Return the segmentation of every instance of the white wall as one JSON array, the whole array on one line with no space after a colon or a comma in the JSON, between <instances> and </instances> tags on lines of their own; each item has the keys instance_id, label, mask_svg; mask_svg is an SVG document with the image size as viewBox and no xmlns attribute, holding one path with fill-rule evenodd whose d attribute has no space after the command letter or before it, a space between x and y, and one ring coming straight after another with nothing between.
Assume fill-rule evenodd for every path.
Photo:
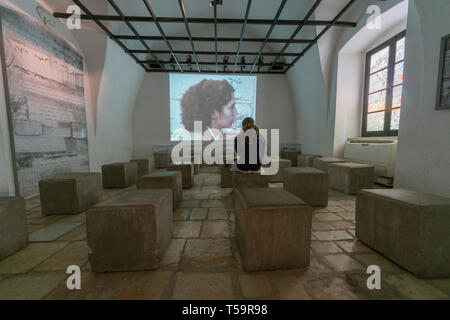
<instances>
[{"instance_id":1,"label":"white wall","mask_svg":"<svg viewBox=\"0 0 450 320\"><path fill-rule=\"evenodd\" d=\"M96 132L91 134L89 141L90 146L93 150L91 161L91 167L93 171L100 171L102 164L117 162L127 162L132 158L133 148L133 111L138 93L145 73L143 69L139 66L112 41L108 40L106 52L105 64L98 93L97 112L97 121Z\"/></svg>"},{"instance_id":2,"label":"white wall","mask_svg":"<svg viewBox=\"0 0 450 320\"><path fill-rule=\"evenodd\" d=\"M336 97L335 108L335 122L333 151L335 156L340 157L344 157L344 146L347 139L361 136L361 131L363 108L363 98L366 54L373 49L406 29L408 6L408 1L404 1L383 12L380 18L380 29L370 29L365 26L363 27L351 37L339 51L338 57ZM360 22L363 26L365 21Z\"/></svg>"},{"instance_id":3,"label":"white wall","mask_svg":"<svg viewBox=\"0 0 450 320\"><path fill-rule=\"evenodd\" d=\"M405 84L402 113L400 122L399 137L399 146L395 173L396 177L395 186L450 197L450 110L442 111L435 111L439 59L441 38L450 33L449 17L450 13L450 2L446 0L425 1L421 0L410 0L407 34L406 39Z\"/></svg>"},{"instance_id":4,"label":"white wall","mask_svg":"<svg viewBox=\"0 0 450 320\"><path fill-rule=\"evenodd\" d=\"M0 196L6 196L14 194L14 178L12 174L12 162L10 144L10 140L8 126L8 117L6 109L4 89L3 82L3 77L0 77ZM2 68L0 65L0 72Z\"/></svg>"},{"instance_id":5,"label":"white wall","mask_svg":"<svg viewBox=\"0 0 450 320\"><path fill-rule=\"evenodd\" d=\"M336 157L344 158L344 144L347 139L357 137L361 135L361 131L364 82L365 61L363 52L340 52L338 60L338 72L337 77L336 100L335 125L333 152Z\"/></svg>"},{"instance_id":6,"label":"white wall","mask_svg":"<svg viewBox=\"0 0 450 320\"><path fill-rule=\"evenodd\" d=\"M361 115L359 110L360 106L353 106L348 109L345 107L344 113L336 114L336 108L337 98L341 98L341 102L355 103L361 97L346 96L344 90L351 90L341 81L348 81L344 78L357 76L359 80L361 70L349 69L345 64L352 57L342 60L339 64L339 52L361 29L365 27L369 16L366 12L367 7L372 4L379 5L381 12L385 12L403 0L389 0L385 2L375 1L365 1L357 2L344 20L357 21L357 28L339 28L321 38L316 46L312 47L297 63L288 73L289 80L295 103L297 126L297 140L302 143L304 153L317 153L326 156L337 156L342 155L343 145L348 135L357 134ZM314 38L320 29L312 31L307 29L300 35L305 38ZM348 69L338 78L338 66ZM328 17L335 15L337 11L328 12ZM321 12L318 18L326 16L327 12ZM359 49L361 55L364 56L363 50ZM381 38L375 42L382 43ZM351 113L348 119L350 111L356 113ZM343 7L342 4L337 10Z\"/></svg>"},{"instance_id":7,"label":"white wall","mask_svg":"<svg viewBox=\"0 0 450 320\"><path fill-rule=\"evenodd\" d=\"M140 67L111 40L102 32L94 31L90 28L84 28L82 23L82 30L71 32L60 20L56 20L56 26L52 29L75 47L84 56L86 110L90 161L90 171L99 171L102 164L120 161L127 161L131 159L133 151L133 110L145 71ZM5 95L0 93L0 148L0 195L14 195L14 189L13 172L9 147L8 129L6 123L6 114ZM38 20L40 19L36 12L38 2L27 0L0 0L0 4L10 6Z\"/></svg>"},{"instance_id":8,"label":"white wall","mask_svg":"<svg viewBox=\"0 0 450 320\"><path fill-rule=\"evenodd\" d=\"M134 157L146 157L150 158L152 154L152 146L157 145L165 145L170 144L170 114L169 75L165 73L150 73L145 76L137 101L134 114ZM295 142L295 126L294 107L288 82L285 75L258 75L257 89L256 114L256 120L257 124L260 128L273 129L280 129L280 143L291 143Z\"/></svg>"},{"instance_id":9,"label":"white wall","mask_svg":"<svg viewBox=\"0 0 450 320\"><path fill-rule=\"evenodd\" d=\"M297 129L297 141L302 144L302 152L321 154L325 156L331 155L330 150L332 143L332 132L329 132L331 118L328 111L325 83L321 69L317 46L315 46L289 71L288 76L292 94L296 110L295 117Z\"/></svg>"}]
</instances>

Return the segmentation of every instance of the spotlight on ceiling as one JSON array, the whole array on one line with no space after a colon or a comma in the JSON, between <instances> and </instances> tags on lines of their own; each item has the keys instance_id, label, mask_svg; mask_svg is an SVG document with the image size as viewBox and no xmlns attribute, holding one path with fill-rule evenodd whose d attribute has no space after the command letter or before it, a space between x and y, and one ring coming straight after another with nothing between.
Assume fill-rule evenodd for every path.
<instances>
[{"instance_id":1,"label":"spotlight on ceiling","mask_svg":"<svg viewBox=\"0 0 450 320\"><path fill-rule=\"evenodd\" d=\"M216 3L216 5L222 5L223 0L214 0L210 1L210 6L211 8L214 7L214 3Z\"/></svg>"},{"instance_id":2,"label":"spotlight on ceiling","mask_svg":"<svg viewBox=\"0 0 450 320\"><path fill-rule=\"evenodd\" d=\"M271 66L271 70L274 71L283 71L285 67L285 64L281 63L276 63L275 65Z\"/></svg>"},{"instance_id":3,"label":"spotlight on ceiling","mask_svg":"<svg viewBox=\"0 0 450 320\"><path fill-rule=\"evenodd\" d=\"M150 60L148 64L151 69L161 69L161 65L156 61L154 60Z\"/></svg>"}]
</instances>

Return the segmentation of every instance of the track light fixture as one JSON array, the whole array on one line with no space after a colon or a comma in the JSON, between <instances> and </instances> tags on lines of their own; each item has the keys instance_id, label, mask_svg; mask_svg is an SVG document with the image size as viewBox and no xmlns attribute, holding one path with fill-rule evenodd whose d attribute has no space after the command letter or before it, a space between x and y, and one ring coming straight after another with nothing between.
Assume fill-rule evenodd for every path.
<instances>
[{"instance_id":1,"label":"track light fixture","mask_svg":"<svg viewBox=\"0 0 450 320\"><path fill-rule=\"evenodd\" d=\"M224 56L223 61L223 71L225 72L228 66L230 57L228 56Z\"/></svg>"},{"instance_id":2,"label":"track light fixture","mask_svg":"<svg viewBox=\"0 0 450 320\"><path fill-rule=\"evenodd\" d=\"M172 67L173 72L175 69L175 65L176 63L174 58L171 54L169 60L169 61Z\"/></svg>"},{"instance_id":3,"label":"track light fixture","mask_svg":"<svg viewBox=\"0 0 450 320\"><path fill-rule=\"evenodd\" d=\"M186 59L186 64L188 65L189 71L192 71L192 65L193 61L192 60L192 56L190 55L188 55Z\"/></svg>"},{"instance_id":4,"label":"track light fixture","mask_svg":"<svg viewBox=\"0 0 450 320\"><path fill-rule=\"evenodd\" d=\"M216 3L216 5L222 5L223 0L212 0L211 2L210 0L209 6L210 4L210 8L213 8L214 7L214 3Z\"/></svg>"},{"instance_id":5,"label":"track light fixture","mask_svg":"<svg viewBox=\"0 0 450 320\"><path fill-rule=\"evenodd\" d=\"M261 66L262 68L264 61L263 63L264 57L262 56L260 56L258 60L258 71L259 73Z\"/></svg>"},{"instance_id":6,"label":"track light fixture","mask_svg":"<svg viewBox=\"0 0 450 320\"><path fill-rule=\"evenodd\" d=\"M241 59L241 68L240 66L241 72L244 72L246 67L245 65L246 61L245 57L243 56Z\"/></svg>"}]
</instances>

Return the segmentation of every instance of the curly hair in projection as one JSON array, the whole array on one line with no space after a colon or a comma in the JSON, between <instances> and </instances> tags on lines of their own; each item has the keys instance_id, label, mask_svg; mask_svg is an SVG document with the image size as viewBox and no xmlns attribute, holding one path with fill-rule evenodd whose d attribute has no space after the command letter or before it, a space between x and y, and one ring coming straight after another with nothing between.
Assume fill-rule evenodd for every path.
<instances>
[{"instance_id":1,"label":"curly hair in projection","mask_svg":"<svg viewBox=\"0 0 450 320\"><path fill-rule=\"evenodd\" d=\"M202 132L204 132L211 123L212 116L215 111L221 113L223 107L230 101L235 90L227 80L211 80L205 79L200 82L190 87L184 94L181 100L182 123L184 124L186 130L193 132L194 130L194 121L202 121Z\"/></svg>"}]
</instances>

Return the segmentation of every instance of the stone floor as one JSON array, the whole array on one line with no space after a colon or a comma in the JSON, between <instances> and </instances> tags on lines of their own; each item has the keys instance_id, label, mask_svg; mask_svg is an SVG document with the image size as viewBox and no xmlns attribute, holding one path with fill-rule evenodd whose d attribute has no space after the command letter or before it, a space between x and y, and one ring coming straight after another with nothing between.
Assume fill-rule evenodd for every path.
<instances>
[{"instance_id":1,"label":"stone floor","mask_svg":"<svg viewBox=\"0 0 450 320\"><path fill-rule=\"evenodd\" d=\"M173 239L160 267L157 271L111 273L98 274L91 272L87 258L88 248L86 244L85 213L74 216L45 216L41 214L39 198L27 199L28 222L31 242L29 246L0 262L0 299L450 299L450 279L424 280L418 279L365 246L355 239L355 197L330 190L329 206L315 209L312 226L311 263L310 268L248 273L243 271L234 236L234 210L232 204L231 189L220 189L220 176L215 167L203 168L200 174L195 176L194 188L183 191L183 201L174 215ZM368 290L366 286L366 267L372 264L380 265L382 272L381 290ZM69 291L66 286L66 269L68 265L79 265L82 269L81 290ZM105 190L106 199L119 190Z\"/></svg>"}]
</instances>

